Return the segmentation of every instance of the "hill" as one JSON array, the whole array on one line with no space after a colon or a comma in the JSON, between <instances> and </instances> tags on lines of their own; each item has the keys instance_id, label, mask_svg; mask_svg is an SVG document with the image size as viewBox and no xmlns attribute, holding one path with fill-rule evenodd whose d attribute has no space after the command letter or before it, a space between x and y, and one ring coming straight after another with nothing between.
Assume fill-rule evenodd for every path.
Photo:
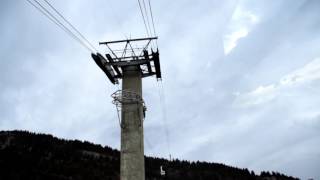
<instances>
[{"instance_id":1,"label":"hill","mask_svg":"<svg viewBox=\"0 0 320 180\"><path fill-rule=\"evenodd\" d=\"M119 180L120 162L120 155L119 151L106 146L104 147L85 141L59 139L50 135L33 133L25 131L0 131L0 179L7 180L67 180ZM255 175L254 171L227 166L222 164L203 162L194 162L182 161L177 159L170 161L161 158L145 157L146 175L146 180L160 180L164 179L177 180L272 180L293 180L298 179L274 172L263 172L259 175ZM165 176L160 176L160 166L163 166L166 172Z\"/></svg>"}]
</instances>

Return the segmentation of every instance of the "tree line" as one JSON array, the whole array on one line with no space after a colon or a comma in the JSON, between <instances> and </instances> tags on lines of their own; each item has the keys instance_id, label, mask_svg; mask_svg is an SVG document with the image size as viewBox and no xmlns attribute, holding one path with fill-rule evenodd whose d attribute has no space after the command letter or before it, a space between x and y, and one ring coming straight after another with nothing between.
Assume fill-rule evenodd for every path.
<instances>
[{"instance_id":1,"label":"tree line","mask_svg":"<svg viewBox=\"0 0 320 180\"><path fill-rule=\"evenodd\" d=\"M86 180L120 180L120 151L106 146L97 145L87 141L71 140L59 139L51 135L35 133L26 131L0 131L0 179L21 180L19 179L28 180ZM145 157L146 180L269 180L298 180L296 178L276 172L263 171L259 175L252 171L217 163L201 162L190 162L185 160L173 159L171 162L166 159L154 157ZM166 173L164 176L160 174L160 165Z\"/></svg>"}]
</instances>

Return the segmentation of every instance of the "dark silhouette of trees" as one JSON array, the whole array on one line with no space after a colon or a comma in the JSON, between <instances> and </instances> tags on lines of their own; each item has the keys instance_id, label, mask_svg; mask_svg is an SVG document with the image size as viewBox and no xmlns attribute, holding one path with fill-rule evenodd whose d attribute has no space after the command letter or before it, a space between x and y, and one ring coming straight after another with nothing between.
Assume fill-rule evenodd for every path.
<instances>
[{"instance_id":1,"label":"dark silhouette of trees","mask_svg":"<svg viewBox=\"0 0 320 180\"><path fill-rule=\"evenodd\" d=\"M106 146L104 147L86 141L57 139L51 135L41 134L37 134L25 131L0 131L0 180L21 180L19 179L28 180L90 180L120 180L120 155L119 151ZM253 171L227 166L223 164L203 162L191 162L184 160L175 159L171 161L162 158L152 157L145 157L146 175L146 180L262 180L267 179L291 180L298 179L276 172L262 172L257 176ZM160 165L166 172L165 176L160 176Z\"/></svg>"}]
</instances>

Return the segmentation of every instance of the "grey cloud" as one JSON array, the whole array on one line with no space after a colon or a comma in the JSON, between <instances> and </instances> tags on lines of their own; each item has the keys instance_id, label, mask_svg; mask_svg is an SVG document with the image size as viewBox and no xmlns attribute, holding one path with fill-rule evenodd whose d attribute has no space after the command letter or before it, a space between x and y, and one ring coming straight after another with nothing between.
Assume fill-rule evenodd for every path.
<instances>
[{"instance_id":1,"label":"grey cloud","mask_svg":"<svg viewBox=\"0 0 320 180\"><path fill-rule=\"evenodd\" d=\"M256 1L203 1L196 3L189 1L152 1L159 41L167 118L165 123L162 113L162 105L159 99L159 88L154 78L144 79L144 97L148 108L147 117L145 121L146 153L164 157L168 156L164 125L169 129L170 151L175 158L220 162L241 167L248 167L257 171L264 170L279 171L304 178L312 176L318 179L320 175L315 167L319 167L319 153L317 149L320 139L317 130L320 125L317 114L319 81L316 80L279 91L277 98L260 105L242 108L234 105L238 97L259 87L277 83L282 77L291 73L318 57L319 31L319 20L318 1ZM0 65L0 129L24 129L49 133L65 138L87 140L119 148L119 127L115 109L110 96L117 88L112 86L92 61L89 53L24 1L15 2L3 1L0 19L1 24ZM124 34L130 37L139 37L145 33L143 25L136 2L119 2L97 1L90 3L86 1L68 2L52 2L96 45L100 41L124 38ZM248 35L237 41L237 45L228 55L224 55L223 38L226 34L233 14L237 7L247 10L259 17L259 22L252 26ZM99 47L100 52L105 52L104 47Z\"/></svg>"}]
</instances>

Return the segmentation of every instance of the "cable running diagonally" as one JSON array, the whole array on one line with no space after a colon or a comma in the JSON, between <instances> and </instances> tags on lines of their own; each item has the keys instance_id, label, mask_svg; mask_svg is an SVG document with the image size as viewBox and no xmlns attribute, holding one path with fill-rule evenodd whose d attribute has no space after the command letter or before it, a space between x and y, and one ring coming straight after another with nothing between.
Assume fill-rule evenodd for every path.
<instances>
[{"instance_id":1,"label":"cable running diagonally","mask_svg":"<svg viewBox=\"0 0 320 180\"><path fill-rule=\"evenodd\" d=\"M51 3L46 0L43 0L60 16L75 32L79 33L77 34L81 36L80 37L84 39L92 48L93 49L96 51L98 51L90 42L87 38L85 38L83 34L76 28L62 15Z\"/></svg>"},{"instance_id":2,"label":"cable running diagonally","mask_svg":"<svg viewBox=\"0 0 320 180\"><path fill-rule=\"evenodd\" d=\"M147 37L150 37L149 30L148 29L144 15L140 1L141 0L138 0L138 2L140 10L144 24L146 29Z\"/></svg>"},{"instance_id":3,"label":"cable running diagonally","mask_svg":"<svg viewBox=\"0 0 320 180\"><path fill-rule=\"evenodd\" d=\"M60 25L59 27L61 28L69 35L75 40L77 41L86 48L93 53L95 52L89 47L78 37L68 28L62 23L48 10L37 0L34 0L34 2L36 2L42 9L43 10L51 17Z\"/></svg>"},{"instance_id":4,"label":"cable running diagonally","mask_svg":"<svg viewBox=\"0 0 320 180\"><path fill-rule=\"evenodd\" d=\"M156 34L156 29L155 28L153 15L152 10L151 4L150 0L148 0L150 14L151 16L152 24L154 36L158 36Z\"/></svg>"},{"instance_id":5,"label":"cable running diagonally","mask_svg":"<svg viewBox=\"0 0 320 180\"><path fill-rule=\"evenodd\" d=\"M164 129L165 133L165 136L167 147L169 158L170 162L171 160L171 156L170 139L169 130L167 122L167 114L165 106L165 95L163 85L161 80L159 84L158 82L159 90L159 95L160 101L162 112L162 117Z\"/></svg>"},{"instance_id":6,"label":"cable running diagonally","mask_svg":"<svg viewBox=\"0 0 320 180\"><path fill-rule=\"evenodd\" d=\"M147 25L149 32L150 36L152 36L152 32L149 19L149 14L147 10L145 0L142 0L143 4L143 8L145 13Z\"/></svg>"},{"instance_id":7,"label":"cable running diagonally","mask_svg":"<svg viewBox=\"0 0 320 180\"><path fill-rule=\"evenodd\" d=\"M54 23L61 28L63 27L61 26L53 19L41 9L32 2L29 0L25 0L28 2L39 11L44 15L50 20Z\"/></svg>"},{"instance_id":8,"label":"cable running diagonally","mask_svg":"<svg viewBox=\"0 0 320 180\"><path fill-rule=\"evenodd\" d=\"M38 6L30 1L31 0L25 0L29 3L39 11L50 20L60 28L67 34L72 38L82 45L84 47L89 51L93 53L95 52L89 47L80 39L75 35L66 27L54 16L43 6L36 0L32 0L35 2L39 5L40 6Z\"/></svg>"},{"instance_id":9,"label":"cable running diagonally","mask_svg":"<svg viewBox=\"0 0 320 180\"><path fill-rule=\"evenodd\" d=\"M154 36L157 36L156 29L155 30L155 25L153 15L151 4L150 0L148 0L149 8L150 13L151 17L152 24ZM156 42L156 46L158 49L158 41L156 38L155 44Z\"/></svg>"}]
</instances>

